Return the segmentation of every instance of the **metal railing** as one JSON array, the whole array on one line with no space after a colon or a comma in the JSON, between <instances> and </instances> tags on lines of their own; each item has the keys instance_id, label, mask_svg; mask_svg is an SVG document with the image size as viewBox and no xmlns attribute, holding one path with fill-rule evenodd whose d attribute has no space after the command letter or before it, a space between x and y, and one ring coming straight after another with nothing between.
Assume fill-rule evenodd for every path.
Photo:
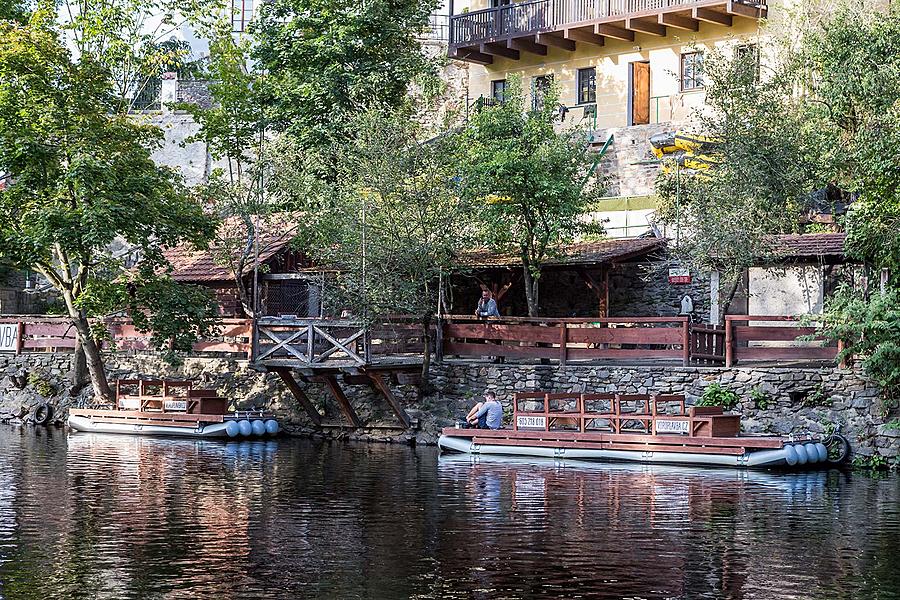
<instances>
[{"instance_id":1,"label":"metal railing","mask_svg":"<svg viewBox=\"0 0 900 600\"><path fill-rule=\"evenodd\" d=\"M563 27L588 23L606 18L624 16L696 4L709 4L695 0L532 0L524 2L480 10L452 16L450 22L451 34L450 43L455 46L494 41L524 35L557 30ZM766 0L739 2L747 6L761 7L766 5Z\"/></svg>"},{"instance_id":2,"label":"metal railing","mask_svg":"<svg viewBox=\"0 0 900 600\"><path fill-rule=\"evenodd\" d=\"M427 42L433 42L446 43L449 41L450 21L450 15L444 14L431 14L429 18L429 22L426 28L418 34L418 38L422 41Z\"/></svg>"}]
</instances>

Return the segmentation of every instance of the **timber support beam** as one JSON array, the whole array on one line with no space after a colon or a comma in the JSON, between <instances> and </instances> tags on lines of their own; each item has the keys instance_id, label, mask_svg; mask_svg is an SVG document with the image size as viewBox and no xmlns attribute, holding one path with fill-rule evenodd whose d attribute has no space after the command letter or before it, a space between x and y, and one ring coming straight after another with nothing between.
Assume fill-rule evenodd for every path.
<instances>
[{"instance_id":1,"label":"timber support beam","mask_svg":"<svg viewBox=\"0 0 900 600\"><path fill-rule=\"evenodd\" d=\"M403 408L399 403L380 373L376 372L366 372L375 388L381 393L396 416L405 429L410 428L410 418Z\"/></svg>"},{"instance_id":2,"label":"timber support beam","mask_svg":"<svg viewBox=\"0 0 900 600\"><path fill-rule=\"evenodd\" d=\"M362 424L360 419L347 398L334 375L323 375L323 380L327 389L336 401L344 416L353 428L360 428Z\"/></svg>"},{"instance_id":3,"label":"timber support beam","mask_svg":"<svg viewBox=\"0 0 900 600\"><path fill-rule=\"evenodd\" d=\"M278 368L274 370L280 377L294 397L307 414L312 422L318 427L321 426L322 417L298 383L291 372L289 368Z\"/></svg>"}]
</instances>

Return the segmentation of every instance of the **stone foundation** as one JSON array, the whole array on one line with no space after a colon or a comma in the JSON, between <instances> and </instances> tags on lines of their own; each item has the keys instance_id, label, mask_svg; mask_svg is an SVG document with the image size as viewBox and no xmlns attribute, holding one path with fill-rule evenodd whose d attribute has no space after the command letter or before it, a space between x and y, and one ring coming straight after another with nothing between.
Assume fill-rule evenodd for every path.
<instances>
[{"instance_id":1,"label":"stone foundation","mask_svg":"<svg viewBox=\"0 0 900 600\"><path fill-rule=\"evenodd\" d=\"M456 360L433 366L432 381L435 392L418 402L416 386L392 382L392 390L417 425L410 431L399 430L386 402L367 385L342 385L356 411L369 428L353 432L335 427L317 432L278 377L250 370L245 359L187 358L182 365L173 368L154 355L110 356L109 378L162 377L192 379L201 387L215 388L242 408L266 408L276 412L286 431L292 434L412 443L434 443L442 427L453 425L488 388L495 391L509 412L515 391L617 391L623 393L684 393L690 405L700 397L707 386L715 382L739 394L743 428L746 432L785 435L807 432L821 433L838 424L858 456L880 455L894 462L900 452L900 430L885 425L890 421L877 391L857 370L830 368L775 368L635 367L572 365L561 368L551 365L480 364ZM90 388L73 396L68 392L69 354L36 353L20 355L0 355L0 422L26 422L34 405L47 401L38 390L50 386L50 402L56 407L54 420L64 422L69 407L87 407L93 402ZM320 384L305 384L308 396L325 414L324 422L340 423L340 414ZM758 409L750 395L754 388L768 394L771 406Z\"/></svg>"}]
</instances>

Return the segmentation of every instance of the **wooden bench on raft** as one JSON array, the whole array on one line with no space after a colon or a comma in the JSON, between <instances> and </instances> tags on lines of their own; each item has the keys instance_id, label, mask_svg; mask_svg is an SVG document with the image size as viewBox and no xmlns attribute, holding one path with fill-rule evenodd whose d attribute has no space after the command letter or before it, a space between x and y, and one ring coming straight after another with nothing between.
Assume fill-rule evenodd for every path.
<instances>
[{"instance_id":1,"label":"wooden bench on raft","mask_svg":"<svg viewBox=\"0 0 900 600\"><path fill-rule=\"evenodd\" d=\"M156 379L122 379L116 381L116 409L120 411L128 411L214 415L223 415L227 413L228 400L219 396L215 390L193 389L193 382Z\"/></svg>"},{"instance_id":2,"label":"wooden bench on raft","mask_svg":"<svg viewBox=\"0 0 900 600\"><path fill-rule=\"evenodd\" d=\"M515 394L512 426L514 430L575 431L585 433L594 431L618 434L680 435L690 437L734 437L740 433L740 415L724 414L722 407L686 407L684 395L669 394L565 393L525 392ZM539 410L524 410L523 403L539 404Z\"/></svg>"}]
</instances>

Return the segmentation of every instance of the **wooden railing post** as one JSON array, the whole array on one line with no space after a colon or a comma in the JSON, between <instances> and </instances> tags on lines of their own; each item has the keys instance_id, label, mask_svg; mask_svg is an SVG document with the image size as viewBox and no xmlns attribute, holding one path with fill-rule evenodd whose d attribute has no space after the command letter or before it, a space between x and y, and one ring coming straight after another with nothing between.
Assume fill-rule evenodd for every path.
<instances>
[{"instance_id":1,"label":"wooden railing post","mask_svg":"<svg viewBox=\"0 0 900 600\"><path fill-rule=\"evenodd\" d=\"M560 366L565 366L567 359L567 342L568 336L567 331L568 331L566 322L562 322L560 325L560 354L559 356Z\"/></svg>"},{"instance_id":2,"label":"wooden railing post","mask_svg":"<svg viewBox=\"0 0 900 600\"><path fill-rule=\"evenodd\" d=\"M683 366L687 366L690 364L691 348L691 342L690 323L688 317L683 317L682 327L683 347Z\"/></svg>"},{"instance_id":3,"label":"wooden railing post","mask_svg":"<svg viewBox=\"0 0 900 600\"><path fill-rule=\"evenodd\" d=\"M549 393L545 393L543 401L544 414L545 420L545 430L549 431L550 422L549 407Z\"/></svg>"},{"instance_id":4,"label":"wooden railing post","mask_svg":"<svg viewBox=\"0 0 900 600\"><path fill-rule=\"evenodd\" d=\"M440 315L437 319L435 330L435 356L436 362L441 363L443 360L443 341L444 337L443 332L444 323ZM429 352L429 349L425 347L425 352Z\"/></svg>"},{"instance_id":5,"label":"wooden railing post","mask_svg":"<svg viewBox=\"0 0 900 600\"><path fill-rule=\"evenodd\" d=\"M734 344L733 335L732 322L726 315L725 320L725 366L730 368L733 364L733 358Z\"/></svg>"},{"instance_id":6,"label":"wooden railing post","mask_svg":"<svg viewBox=\"0 0 900 600\"><path fill-rule=\"evenodd\" d=\"M259 354L259 326L258 319L254 318L251 322L251 346L249 352L249 358L251 362L254 361Z\"/></svg>"},{"instance_id":7,"label":"wooden railing post","mask_svg":"<svg viewBox=\"0 0 900 600\"><path fill-rule=\"evenodd\" d=\"M312 364L314 359L314 325L311 323L307 325L307 360L309 364Z\"/></svg>"}]
</instances>

